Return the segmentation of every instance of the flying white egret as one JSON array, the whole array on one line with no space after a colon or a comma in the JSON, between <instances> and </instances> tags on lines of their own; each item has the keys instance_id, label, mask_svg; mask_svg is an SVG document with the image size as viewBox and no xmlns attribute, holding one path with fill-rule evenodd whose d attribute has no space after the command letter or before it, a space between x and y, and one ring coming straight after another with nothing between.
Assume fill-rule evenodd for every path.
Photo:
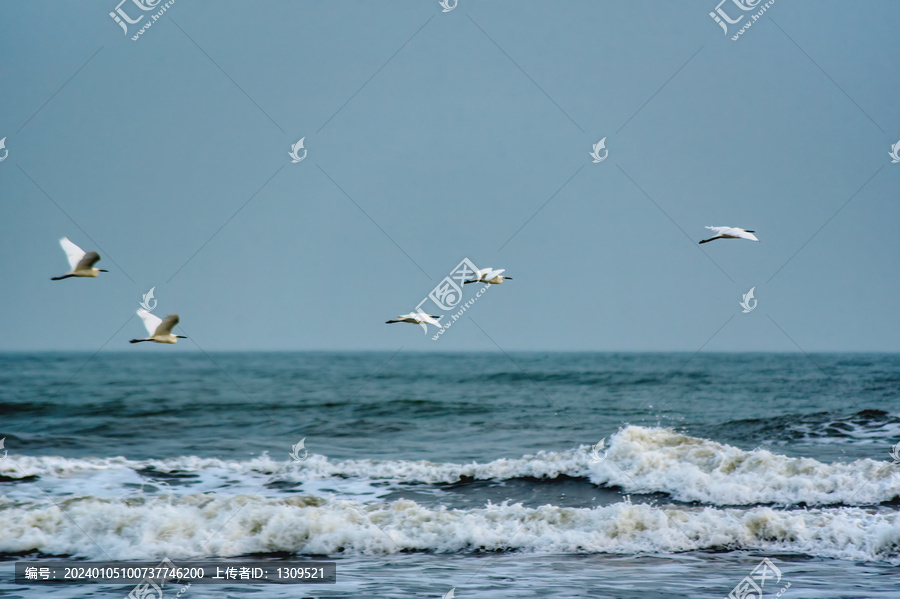
<instances>
[{"instance_id":1,"label":"flying white egret","mask_svg":"<svg viewBox=\"0 0 900 599\"><path fill-rule=\"evenodd\" d=\"M720 226L721 227L706 226L705 228L716 232L716 235L708 239L702 240L698 243L703 244L718 239L745 239L753 241L759 241L753 234L755 231L734 227Z\"/></svg>"},{"instance_id":2,"label":"flying white egret","mask_svg":"<svg viewBox=\"0 0 900 599\"><path fill-rule=\"evenodd\" d=\"M386 324L399 323L408 323L421 325L432 324L441 329L441 324L437 321L442 317L429 315L423 312L413 312L408 314L398 316L394 319L386 321Z\"/></svg>"},{"instance_id":3,"label":"flying white egret","mask_svg":"<svg viewBox=\"0 0 900 599\"><path fill-rule=\"evenodd\" d=\"M99 272L109 272L105 270L93 268L93 265L101 259L99 255L96 251L85 252L79 247L65 237L59 240L62 247L66 254L72 270L62 276L50 278L53 280L60 280L72 277L97 277Z\"/></svg>"},{"instance_id":4,"label":"flying white egret","mask_svg":"<svg viewBox=\"0 0 900 599\"><path fill-rule=\"evenodd\" d=\"M174 326L178 324L180 319L177 313L171 314L162 319L143 309L138 309L137 313L142 319L150 337L142 339L132 339L129 343L136 343L148 341L159 343L163 343L172 344L176 343L178 338L188 338L184 336L175 335L171 332Z\"/></svg>"},{"instance_id":5,"label":"flying white egret","mask_svg":"<svg viewBox=\"0 0 900 599\"><path fill-rule=\"evenodd\" d=\"M512 280L512 278L502 275L505 269L494 270L489 267L484 269L480 269L474 272L473 279L464 281L464 284L483 282L487 284L501 284L505 279Z\"/></svg>"}]
</instances>

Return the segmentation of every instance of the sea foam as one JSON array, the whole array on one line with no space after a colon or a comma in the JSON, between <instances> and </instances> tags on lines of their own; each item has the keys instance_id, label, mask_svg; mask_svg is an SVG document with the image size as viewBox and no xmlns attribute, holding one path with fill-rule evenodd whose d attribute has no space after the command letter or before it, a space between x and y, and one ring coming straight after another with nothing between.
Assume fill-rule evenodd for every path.
<instances>
[{"instance_id":1,"label":"sea foam","mask_svg":"<svg viewBox=\"0 0 900 599\"><path fill-rule=\"evenodd\" d=\"M608 452L601 461L595 461L587 445L561 452L539 451L531 455L464 464L418 460L332 460L322 455L311 455L303 462L278 461L264 455L243 462L189 456L160 460L130 460L123 458L79 458L11 456L0 464L0 474L16 478L38 476L53 489L76 477L82 487L89 488L88 480L115 479L134 485L155 475L177 474L184 481L178 493L210 491L238 494L272 480L307 483L341 479L349 487L355 482L382 481L423 484L454 483L469 480L505 480L521 478L553 479L563 476L586 478L597 485L621 487L625 493L666 493L676 500L722 506L767 504L872 506L900 497L900 467L886 460L862 459L847 463L824 463L808 458L792 458L761 449L747 450L661 428L627 426L611 436ZM362 484L366 493L372 489Z\"/></svg>"},{"instance_id":2,"label":"sea foam","mask_svg":"<svg viewBox=\"0 0 900 599\"><path fill-rule=\"evenodd\" d=\"M277 499L244 495L221 498L209 494L127 501L114 501L85 498L67 500L39 507L3 506L3 525L0 529L0 553L38 551L47 554L65 554L97 559L136 560L167 556L174 559L280 552L303 554L384 554L412 551L444 553L469 553L483 551L516 551L552 553L666 553L700 550L745 550L803 554L813 556L900 563L900 514L894 511L851 508L798 510L715 508L661 507L625 502L598 508L527 507L503 504L464 510L425 507L408 500L366 505L344 500L325 500L311 495Z\"/></svg>"}]
</instances>

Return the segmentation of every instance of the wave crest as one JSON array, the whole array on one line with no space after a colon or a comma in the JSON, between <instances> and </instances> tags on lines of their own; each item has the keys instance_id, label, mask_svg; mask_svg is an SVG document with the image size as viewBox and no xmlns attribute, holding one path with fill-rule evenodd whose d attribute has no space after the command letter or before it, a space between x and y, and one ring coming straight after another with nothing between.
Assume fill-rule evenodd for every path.
<instances>
[{"instance_id":1,"label":"wave crest","mask_svg":"<svg viewBox=\"0 0 900 599\"><path fill-rule=\"evenodd\" d=\"M281 480L298 483L321 481L334 477L362 481L387 480L396 483L455 483L468 480L553 479L561 477L586 478L596 485L621 487L626 493L665 493L677 500L723 506L768 504L791 505L875 505L900 498L900 467L887 461L867 459L829 464L808 458L792 458L761 449L747 451L736 447L675 432L671 429L628 426L611 436L607 458L600 462L592 462L589 445L562 452L541 451L518 458L504 458L482 463L463 464L405 460L332 460L322 455L311 455L303 462L276 461L265 455L241 462L189 456L160 460L135 461L122 458L79 458L12 456L0 464L0 474L15 478L34 477L64 479L75 477L115 477L136 484L155 474L194 478L193 492L215 488L217 493L227 493L227 480L257 485L276 476Z\"/></svg>"},{"instance_id":2,"label":"wave crest","mask_svg":"<svg viewBox=\"0 0 900 599\"><path fill-rule=\"evenodd\" d=\"M0 533L0 552L32 551L121 560L155 559L165 554L173 559L280 552L327 555L346 553L380 554L416 551L451 553L486 551L514 551L565 553L663 553L718 549L782 552L859 560L884 560L900 564L900 513L853 508L783 511L761 506L750 510L709 508L657 507L626 502L600 508L527 507L503 504L468 510L431 509L407 500L364 506L345 500L324 501L308 495L277 499L241 495L223 499L207 494L126 503L90 498L68 500L64 505L32 509L8 507L4 511L4 526ZM97 544L86 545L85 534Z\"/></svg>"}]
</instances>

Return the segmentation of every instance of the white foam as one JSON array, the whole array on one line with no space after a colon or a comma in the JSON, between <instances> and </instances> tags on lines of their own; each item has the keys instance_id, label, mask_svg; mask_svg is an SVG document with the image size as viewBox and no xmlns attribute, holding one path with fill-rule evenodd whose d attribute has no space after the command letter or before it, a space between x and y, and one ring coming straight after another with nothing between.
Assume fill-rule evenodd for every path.
<instances>
[{"instance_id":1,"label":"white foam","mask_svg":"<svg viewBox=\"0 0 900 599\"><path fill-rule=\"evenodd\" d=\"M671 494L675 499L725 505L750 505L760 503L826 505L843 503L847 505L872 505L900 497L900 467L884 460L862 459L851 462L826 464L809 458L791 458L761 449L750 451L712 441L691 437L666 429L629 426L615 435L606 461L590 466L590 479L597 484L619 485L629 492L663 491Z\"/></svg>"},{"instance_id":2,"label":"white foam","mask_svg":"<svg viewBox=\"0 0 900 599\"><path fill-rule=\"evenodd\" d=\"M145 480L134 472L149 468L161 473L174 472L199 475L190 485L171 488L176 493L215 492L219 495L260 492L277 495L259 487L274 480L304 483L303 491L339 486L341 493L377 496L391 489L372 487L372 481L385 480L395 483L453 483L465 478L496 480L529 477L553 479L561 475L588 478L597 485L620 485L627 493L664 492L681 501L695 501L717 505L751 505L759 503L825 505L874 505L900 496L900 467L882 459L863 459L848 463L827 464L808 458L792 458L760 449L751 451L674 432L670 429L630 426L611 436L608 455L602 462L592 463L588 445L563 452L540 451L533 455L478 463L462 464L404 460L332 460L320 455L311 455L304 462L276 461L265 455L242 462L189 456L162 460L133 461L122 458L79 458L12 456L0 463L0 473L10 476L39 475L49 491L75 494L73 486L89 490L83 494L103 496L99 488L121 483L135 484ZM25 493L27 485L17 485L8 494Z\"/></svg>"},{"instance_id":3,"label":"white foam","mask_svg":"<svg viewBox=\"0 0 900 599\"><path fill-rule=\"evenodd\" d=\"M0 463L0 474L18 477L33 475L64 477L83 473L146 469L151 468L161 473L173 472L186 473L214 472L227 477L250 475L270 476L276 473L280 479L300 482L336 476L424 483L455 482L464 476L482 480L525 477L552 478L577 471L584 475L584 467L591 461L584 451L573 451L559 453L539 451L536 455L510 459L500 459L482 464L475 463L461 464L403 460L357 460L331 461L322 455L311 455L304 462L276 461L265 455L245 461L227 461L219 459L189 456L160 460L129 460L123 457L107 458L67 458L48 456L10 456L8 460Z\"/></svg>"},{"instance_id":4,"label":"white foam","mask_svg":"<svg viewBox=\"0 0 900 599\"><path fill-rule=\"evenodd\" d=\"M900 563L900 513L856 508L781 511L766 507L746 509L659 507L624 502L599 508L524 507L520 505L495 505L469 510L430 509L407 500L365 506L346 500L326 501L309 495L278 499L242 495L224 498L205 494L126 502L84 498L60 502L60 506L0 506L3 524L0 528L0 552L40 551L49 554L70 554L96 559L155 559L163 555L176 559L274 552L333 555L338 553L381 554L415 551L465 553L483 550L511 550L552 553L663 553L721 549L795 553L813 556Z\"/></svg>"}]
</instances>

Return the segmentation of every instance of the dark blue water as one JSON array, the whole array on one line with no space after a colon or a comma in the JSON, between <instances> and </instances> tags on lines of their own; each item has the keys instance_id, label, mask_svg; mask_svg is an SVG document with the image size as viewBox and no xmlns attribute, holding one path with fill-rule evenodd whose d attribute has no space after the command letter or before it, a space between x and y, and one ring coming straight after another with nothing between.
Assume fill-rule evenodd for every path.
<instances>
[{"instance_id":1,"label":"dark blue water","mask_svg":"<svg viewBox=\"0 0 900 599\"><path fill-rule=\"evenodd\" d=\"M900 587L891 576L900 562L900 465L892 464L892 447L900 442L900 356L877 354L612 354L226 353L124 352L91 354L0 354L0 431L8 455L0 464L0 552L8 559L160 559L328 556L338 561L338 585L327 587L191 587L190 596L314 596L441 596L456 586L456 597L724 597L766 556L781 569L780 585L790 597L896 597ZM0 596L121 597L123 586L17 587L4 567Z\"/></svg>"}]
</instances>

